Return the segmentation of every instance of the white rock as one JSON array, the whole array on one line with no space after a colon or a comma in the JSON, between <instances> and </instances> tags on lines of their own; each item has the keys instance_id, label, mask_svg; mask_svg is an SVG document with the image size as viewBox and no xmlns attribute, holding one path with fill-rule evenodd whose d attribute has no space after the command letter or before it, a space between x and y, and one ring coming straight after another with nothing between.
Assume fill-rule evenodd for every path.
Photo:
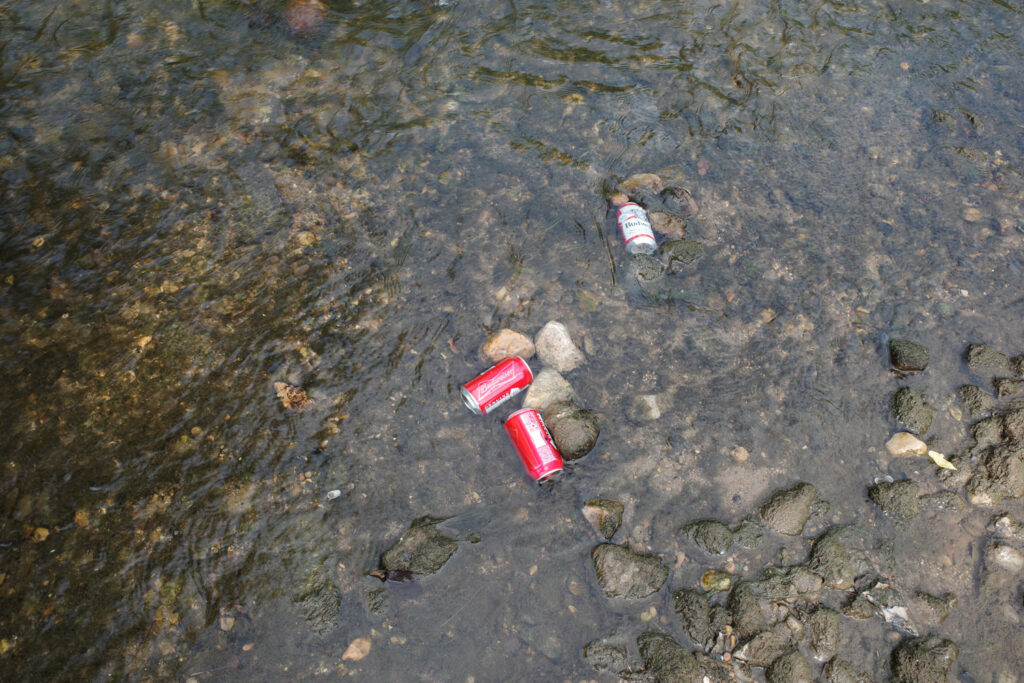
<instances>
[{"instance_id":1,"label":"white rock","mask_svg":"<svg viewBox=\"0 0 1024 683\"><path fill-rule=\"evenodd\" d=\"M1013 573L1020 572L1024 565L1024 555L1019 551L1011 546L1000 544L994 544L989 550L986 555L986 560L1004 569Z\"/></svg>"},{"instance_id":2,"label":"white rock","mask_svg":"<svg viewBox=\"0 0 1024 683\"><path fill-rule=\"evenodd\" d=\"M909 432L900 432L893 435L885 444L886 448L890 455L897 457L906 457L914 455L925 455L928 451L928 447L926 443Z\"/></svg>"},{"instance_id":3,"label":"white rock","mask_svg":"<svg viewBox=\"0 0 1024 683\"><path fill-rule=\"evenodd\" d=\"M585 356L572 340L569 332L565 325L556 321L549 321L536 336L535 345L537 354L544 364L562 373L570 371L586 361Z\"/></svg>"},{"instance_id":4,"label":"white rock","mask_svg":"<svg viewBox=\"0 0 1024 683\"><path fill-rule=\"evenodd\" d=\"M536 374L526 393L522 406L543 411L550 405L559 401L570 401L578 403L578 396L569 383L556 371L549 367L545 367Z\"/></svg>"}]
</instances>

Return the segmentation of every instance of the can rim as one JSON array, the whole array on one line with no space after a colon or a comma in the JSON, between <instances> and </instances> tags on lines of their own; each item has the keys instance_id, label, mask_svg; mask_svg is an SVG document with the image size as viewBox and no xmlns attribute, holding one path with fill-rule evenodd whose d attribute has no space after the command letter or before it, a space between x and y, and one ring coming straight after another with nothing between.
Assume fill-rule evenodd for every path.
<instances>
[{"instance_id":1,"label":"can rim","mask_svg":"<svg viewBox=\"0 0 1024 683\"><path fill-rule=\"evenodd\" d=\"M476 414L480 415L484 414L478 402L465 385L461 389L461 396L466 407Z\"/></svg>"},{"instance_id":2,"label":"can rim","mask_svg":"<svg viewBox=\"0 0 1024 683\"><path fill-rule=\"evenodd\" d=\"M536 412L540 414L536 409L532 408L520 408L508 416L505 422L506 424L516 416L522 413L527 412Z\"/></svg>"},{"instance_id":3,"label":"can rim","mask_svg":"<svg viewBox=\"0 0 1024 683\"><path fill-rule=\"evenodd\" d=\"M539 485L543 484L549 481L556 476L564 472L564 468L560 467L556 469L546 473L537 479L535 483Z\"/></svg>"}]
</instances>

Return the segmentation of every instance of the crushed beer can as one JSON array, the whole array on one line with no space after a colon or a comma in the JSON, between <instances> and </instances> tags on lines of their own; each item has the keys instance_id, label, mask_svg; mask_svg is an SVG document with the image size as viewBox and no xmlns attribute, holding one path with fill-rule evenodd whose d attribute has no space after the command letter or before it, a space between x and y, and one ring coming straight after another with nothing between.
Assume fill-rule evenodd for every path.
<instances>
[{"instance_id":1,"label":"crushed beer can","mask_svg":"<svg viewBox=\"0 0 1024 683\"><path fill-rule=\"evenodd\" d=\"M479 415L485 415L524 389L532 382L533 374L526 362L520 357L512 357L501 361L463 386L461 392L464 403L470 410Z\"/></svg>"},{"instance_id":2,"label":"crushed beer can","mask_svg":"<svg viewBox=\"0 0 1024 683\"><path fill-rule=\"evenodd\" d=\"M563 471L563 460L542 420L540 413L534 409L522 409L513 413L505 422L505 428L527 473L536 483L541 484Z\"/></svg>"}]
</instances>

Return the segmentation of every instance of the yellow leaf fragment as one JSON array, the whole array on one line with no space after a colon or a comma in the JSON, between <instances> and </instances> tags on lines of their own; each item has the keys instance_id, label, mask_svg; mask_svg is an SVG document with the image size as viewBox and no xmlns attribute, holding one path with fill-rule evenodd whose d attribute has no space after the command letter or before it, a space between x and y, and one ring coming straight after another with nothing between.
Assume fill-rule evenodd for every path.
<instances>
[{"instance_id":1,"label":"yellow leaf fragment","mask_svg":"<svg viewBox=\"0 0 1024 683\"><path fill-rule=\"evenodd\" d=\"M928 455L936 465L942 468L956 471L957 469L953 464L946 459L944 455L933 450L929 450Z\"/></svg>"}]
</instances>

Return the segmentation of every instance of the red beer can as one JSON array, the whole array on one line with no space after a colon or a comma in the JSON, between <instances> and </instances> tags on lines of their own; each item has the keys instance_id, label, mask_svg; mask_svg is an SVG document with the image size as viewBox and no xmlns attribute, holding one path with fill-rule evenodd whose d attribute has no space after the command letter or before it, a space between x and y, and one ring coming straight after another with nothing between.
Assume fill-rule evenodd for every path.
<instances>
[{"instance_id":1,"label":"red beer can","mask_svg":"<svg viewBox=\"0 0 1024 683\"><path fill-rule=\"evenodd\" d=\"M501 361L463 386L461 390L463 401L470 410L479 415L487 414L495 408L528 386L532 381L533 375L529 367L521 357L512 357Z\"/></svg>"},{"instance_id":2,"label":"red beer can","mask_svg":"<svg viewBox=\"0 0 1024 683\"><path fill-rule=\"evenodd\" d=\"M505 427L528 474L536 483L541 484L563 470L563 460L543 422L540 413L533 409L522 409L513 413L505 422Z\"/></svg>"}]
</instances>

